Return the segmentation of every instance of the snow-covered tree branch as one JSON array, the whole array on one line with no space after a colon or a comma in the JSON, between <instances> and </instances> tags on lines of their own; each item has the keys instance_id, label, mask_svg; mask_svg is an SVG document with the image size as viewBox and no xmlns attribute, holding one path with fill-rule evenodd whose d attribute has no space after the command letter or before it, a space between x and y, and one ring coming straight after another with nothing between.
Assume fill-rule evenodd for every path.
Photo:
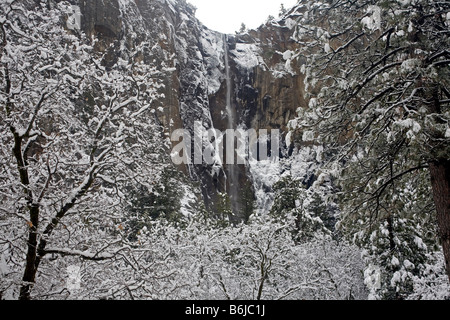
<instances>
[{"instance_id":1,"label":"snow-covered tree branch","mask_svg":"<svg viewBox=\"0 0 450 320\"><path fill-rule=\"evenodd\" d=\"M110 258L115 246L98 255L87 254L85 246L93 249L115 242L114 231L123 215L119 209L125 207L123 194L138 186L144 186L150 192L163 167L158 158L163 153L164 145L158 137L160 130L152 119L152 102L158 95L158 71L153 67L138 63L135 57L141 50L137 47L111 69L102 66L102 53L94 51L88 40L81 35L73 34L61 26L72 7L66 1L48 6L43 2L37 5L31 1L4 1L1 6L1 70L2 82L0 94L2 139L1 158L1 200L2 220L8 221L9 228L2 227L3 252L8 251L18 262L23 254L22 244L27 248L20 292L20 299L29 299L35 283L39 283L41 264L45 262L45 268L51 268L47 255L76 256L92 260ZM13 248L9 239L21 238L22 245ZM18 271L11 281L19 282Z\"/></svg>"},{"instance_id":2,"label":"snow-covered tree branch","mask_svg":"<svg viewBox=\"0 0 450 320\"><path fill-rule=\"evenodd\" d=\"M340 201L349 225L356 229L363 227L370 235L379 221L386 221L390 227L386 229L389 233L393 232L394 220L401 219L414 216L421 219L431 213L430 203L434 203L437 215L432 214L431 219L437 219L439 230L436 238L442 243L447 263L447 270L450 280L450 196L449 161L450 157L449 112L448 94L449 90L449 4L441 1L345 1L337 0L324 2L302 1L298 8L301 13L294 38L302 46L298 53L306 61L302 67L309 96L309 109L299 111L298 130L312 132L307 136L328 149L327 165L322 171L336 178L342 191ZM410 190L414 185L416 189L415 198L426 211L417 211L409 206L410 197L404 198L406 190ZM394 241L394 234L391 234L391 251L401 250ZM359 221L360 225L355 227L355 221Z\"/></svg>"}]
</instances>

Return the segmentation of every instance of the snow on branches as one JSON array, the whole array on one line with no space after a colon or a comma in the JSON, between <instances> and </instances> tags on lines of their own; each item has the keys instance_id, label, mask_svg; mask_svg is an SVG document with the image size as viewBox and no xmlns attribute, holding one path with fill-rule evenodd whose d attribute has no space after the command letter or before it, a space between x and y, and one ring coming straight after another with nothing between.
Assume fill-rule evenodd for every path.
<instances>
[{"instance_id":1,"label":"snow on branches","mask_svg":"<svg viewBox=\"0 0 450 320\"><path fill-rule=\"evenodd\" d=\"M311 102L308 109L299 110L297 130L305 132L305 138L325 147L328 155L327 164L321 170L333 176L342 190L340 203L344 216L353 230L364 229L368 237L381 224L399 219L408 218L411 224L422 224L437 212L439 231L434 241L441 238L447 263L447 271L450 278L450 245L449 178L450 140L447 135L450 119L449 19L450 7L448 2L419 0L403 1L390 0L382 1L354 1L334 0L325 2L304 1L297 7L298 23L293 39L300 45L298 54L305 61L302 70L305 76L306 89ZM391 251L400 250L394 240L395 234L391 234ZM433 232L433 223L428 229Z\"/></svg>"},{"instance_id":2,"label":"snow on branches","mask_svg":"<svg viewBox=\"0 0 450 320\"><path fill-rule=\"evenodd\" d=\"M28 299L38 278L50 278L56 270L50 262L55 255L76 256L87 259L112 258L117 250L117 226L122 214L120 208L125 206L126 198L124 194L139 185L150 192L164 166L161 160L164 148L158 126L154 120L152 103L158 96L158 70L154 67L140 63L134 58L141 52L139 46L129 51L127 57L111 68L102 65L102 53L94 51L91 41L82 35L65 30L63 21L71 6L64 1L48 7L44 2L36 4L30 1L11 1L1 0L0 29L1 45L0 59L1 85L0 92L1 112L0 125L2 132L0 154L0 200L1 228L0 245L2 256L11 266L2 287L20 283L20 298ZM87 249L98 254L87 253Z\"/></svg>"}]
</instances>

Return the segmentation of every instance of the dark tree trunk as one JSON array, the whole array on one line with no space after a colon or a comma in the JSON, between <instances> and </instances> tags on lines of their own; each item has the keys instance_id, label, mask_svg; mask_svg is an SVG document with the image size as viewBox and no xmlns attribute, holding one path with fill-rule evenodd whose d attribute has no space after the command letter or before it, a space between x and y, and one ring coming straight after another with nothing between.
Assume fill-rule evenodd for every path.
<instances>
[{"instance_id":1,"label":"dark tree trunk","mask_svg":"<svg viewBox=\"0 0 450 320\"><path fill-rule=\"evenodd\" d=\"M431 183L433 191L433 196L437 214L437 219L439 231L439 237L442 243L448 277L450 282L450 160L444 159L446 160L435 161L430 163L430 171Z\"/></svg>"},{"instance_id":2,"label":"dark tree trunk","mask_svg":"<svg viewBox=\"0 0 450 320\"><path fill-rule=\"evenodd\" d=\"M20 289L20 293L19 300L30 300L30 294L32 287L35 282L37 269L36 267L37 249L38 241L37 228L39 216L39 208L36 206L32 206L30 209L30 213L31 219L29 228L28 245L28 249L26 259L26 264L24 274L22 279L23 283Z\"/></svg>"},{"instance_id":3,"label":"dark tree trunk","mask_svg":"<svg viewBox=\"0 0 450 320\"><path fill-rule=\"evenodd\" d=\"M388 227L389 240L390 250L392 252L394 251L396 246L395 243L394 239L395 237L393 227L393 219L391 215L389 215L387 219Z\"/></svg>"},{"instance_id":4,"label":"dark tree trunk","mask_svg":"<svg viewBox=\"0 0 450 320\"><path fill-rule=\"evenodd\" d=\"M29 300L32 287L35 282L36 274L36 269L35 265L37 253L39 214L39 206L34 203L32 191L29 187L30 183L29 175L27 167L27 157L22 153L23 136L19 135L16 129L12 125L10 129L14 137L14 146L12 150L17 163L17 167L21 183L24 189L25 198L27 202L27 208L30 214L28 234L27 250L25 271L22 279L23 283L20 289L19 300Z\"/></svg>"},{"instance_id":5,"label":"dark tree trunk","mask_svg":"<svg viewBox=\"0 0 450 320\"><path fill-rule=\"evenodd\" d=\"M431 151L432 160L429 161L429 168L434 201L436 209L439 237L442 243L445 260L447 274L450 282L450 160L448 157L440 155L436 151L445 150L446 144L439 146L440 141L445 140L441 133L431 133L432 139L431 145L435 146ZM443 112L441 104L440 89L438 85L432 85L426 92L426 98L429 102L428 107L431 114L443 114ZM437 119L438 123L443 121ZM436 141L439 145L436 147ZM437 150L433 152L433 149Z\"/></svg>"}]
</instances>

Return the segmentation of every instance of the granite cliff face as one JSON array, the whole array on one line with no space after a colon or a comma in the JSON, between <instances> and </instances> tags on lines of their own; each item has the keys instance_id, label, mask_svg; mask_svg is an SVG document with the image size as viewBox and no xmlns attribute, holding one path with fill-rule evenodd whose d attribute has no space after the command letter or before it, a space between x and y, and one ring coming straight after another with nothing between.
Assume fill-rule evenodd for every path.
<instances>
[{"instance_id":1,"label":"granite cliff face","mask_svg":"<svg viewBox=\"0 0 450 320\"><path fill-rule=\"evenodd\" d=\"M303 80L298 63L293 54L297 44L292 40L295 12L290 12L284 17L269 22L244 34L226 35L207 29L195 16L195 8L184 0L71 0L74 7L81 15L70 18L80 20L79 27L89 36L98 36L97 50L106 52L104 65L117 63L117 54L124 46L131 48L145 42L147 50L142 55L142 62L156 64L164 76L163 99L156 101L158 110L157 116L169 135L176 129L186 129L194 135L194 122L201 122L204 129L214 128L223 132L227 129L280 129L286 134L288 121L296 115L297 108L306 106L303 97ZM261 188L271 188L255 181L255 176L247 165L228 166L217 162L215 165L195 164L178 167L196 181L200 182L205 204L213 210L217 202L217 192L227 192L231 199L235 220L245 219L243 208L248 200L248 189L254 194ZM288 152L287 146L281 153L282 157Z\"/></svg>"}]
</instances>

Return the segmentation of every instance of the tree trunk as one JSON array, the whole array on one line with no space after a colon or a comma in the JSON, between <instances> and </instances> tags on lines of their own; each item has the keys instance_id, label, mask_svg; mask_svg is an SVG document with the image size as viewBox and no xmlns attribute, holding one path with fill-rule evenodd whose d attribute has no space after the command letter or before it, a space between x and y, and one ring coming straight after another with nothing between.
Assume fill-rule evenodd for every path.
<instances>
[{"instance_id":1,"label":"tree trunk","mask_svg":"<svg viewBox=\"0 0 450 320\"><path fill-rule=\"evenodd\" d=\"M19 300L30 300L30 293L35 281L37 269L36 264L38 239L37 228L39 220L39 207L32 205L30 209L30 215L31 219L29 228L28 245L28 249L26 259L26 264L24 274L22 279L23 283L20 289L20 293Z\"/></svg>"},{"instance_id":2,"label":"tree trunk","mask_svg":"<svg viewBox=\"0 0 450 320\"><path fill-rule=\"evenodd\" d=\"M433 196L437 214L437 219L439 231L439 237L442 243L446 266L447 273L450 282L450 160L443 160L435 161L430 163L430 171L431 183L433 191Z\"/></svg>"},{"instance_id":3,"label":"tree trunk","mask_svg":"<svg viewBox=\"0 0 450 320\"><path fill-rule=\"evenodd\" d=\"M429 166L430 175L433 192L433 197L436 209L439 237L442 243L445 260L447 274L450 282L450 159L446 156L431 153L434 159L430 161ZM440 100L440 89L438 85L432 85L426 92L426 98L429 102L428 107L431 114L436 114L441 115L443 112ZM446 142L443 146L439 146L440 142L445 138L439 133L432 133L432 137L433 137L431 145L438 151L445 150ZM438 118L437 122L442 124L442 120ZM436 142L438 143L438 147L436 147Z\"/></svg>"}]
</instances>

